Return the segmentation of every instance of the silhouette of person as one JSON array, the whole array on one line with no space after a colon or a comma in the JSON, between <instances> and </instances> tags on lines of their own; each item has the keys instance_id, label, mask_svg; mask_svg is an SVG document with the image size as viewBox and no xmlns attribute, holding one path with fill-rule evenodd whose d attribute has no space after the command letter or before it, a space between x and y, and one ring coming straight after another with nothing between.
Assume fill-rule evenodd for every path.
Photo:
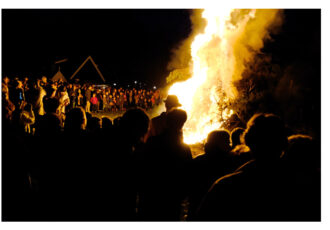
<instances>
[{"instance_id":1,"label":"silhouette of person","mask_svg":"<svg viewBox=\"0 0 330 230\"><path fill-rule=\"evenodd\" d=\"M251 149L254 159L244 164L235 171L220 178L213 184L203 201L198 212L198 220L228 220L233 221L238 220L242 221L261 220L285 220L287 216L285 212L285 181L281 171L281 155L287 144L287 137L285 125L280 118L272 114L256 114L248 122L246 131L244 133L244 140L246 145Z\"/></svg>"},{"instance_id":2,"label":"silhouette of person","mask_svg":"<svg viewBox=\"0 0 330 230\"><path fill-rule=\"evenodd\" d=\"M238 145L242 144L241 139L241 135L243 134L244 130L243 128L239 127L236 128L232 130L230 135L231 143L232 148L234 148Z\"/></svg>"},{"instance_id":3,"label":"silhouette of person","mask_svg":"<svg viewBox=\"0 0 330 230\"><path fill-rule=\"evenodd\" d=\"M231 148L230 143L230 133L226 130L216 130L209 133L204 149L206 153L197 157L193 161L193 170L192 170L194 181L192 188L191 196L189 200L190 202L190 219L193 219L197 208L201 201L203 197L216 179L235 170L230 153Z\"/></svg>"},{"instance_id":4,"label":"silhouette of person","mask_svg":"<svg viewBox=\"0 0 330 230\"><path fill-rule=\"evenodd\" d=\"M33 110L33 108L31 104L25 104L23 109L20 114L20 124L23 129L25 133L30 134L32 134L32 131L30 126L34 124L35 122L35 116Z\"/></svg>"},{"instance_id":5,"label":"silhouette of person","mask_svg":"<svg viewBox=\"0 0 330 230\"><path fill-rule=\"evenodd\" d=\"M142 220L165 221L176 221L180 220L181 205L188 195L190 180L190 173L192 157L189 146L183 143L182 127L187 119L187 115L185 111L177 109L171 109L166 116L165 130L162 134L149 138L146 145L146 149L143 161L143 166L140 196L140 217Z\"/></svg>"},{"instance_id":6,"label":"silhouette of person","mask_svg":"<svg viewBox=\"0 0 330 230\"><path fill-rule=\"evenodd\" d=\"M286 212L291 220L300 221L320 221L321 211L321 191L320 158L320 148L312 137L310 136L298 134L299 135L293 135L288 138L288 146L283 157L285 173L286 185L285 193L287 194L286 205L287 203Z\"/></svg>"},{"instance_id":7,"label":"silhouette of person","mask_svg":"<svg viewBox=\"0 0 330 230\"><path fill-rule=\"evenodd\" d=\"M149 118L145 111L141 109L132 109L125 112L124 114L118 122L118 127L114 127L112 140L107 140L106 144L110 146L106 155L100 156L102 160L98 164L99 179L103 181L103 183L98 183L100 186L98 197L99 204L102 203L101 208L99 208L99 218L106 220L126 221L127 220L136 220L137 182L136 184L138 170L141 166L137 165L136 156L140 150L144 136L147 132L149 124Z\"/></svg>"},{"instance_id":8,"label":"silhouette of person","mask_svg":"<svg viewBox=\"0 0 330 230\"><path fill-rule=\"evenodd\" d=\"M166 116L169 111L174 108L180 107L181 105L176 95L168 95L167 99L163 102L165 102L165 105L166 111L160 114L159 116L155 117L151 120L150 127L149 132L148 130L147 138L161 134L164 131L166 123Z\"/></svg>"},{"instance_id":9,"label":"silhouette of person","mask_svg":"<svg viewBox=\"0 0 330 230\"><path fill-rule=\"evenodd\" d=\"M232 162L235 166L236 168L240 166L248 161L252 159L252 157L250 149L245 145L244 144L244 140L242 140L243 136L244 130L243 128L238 127L234 129L233 129L231 133L231 142L232 148L231 152L232 158Z\"/></svg>"}]
</instances>

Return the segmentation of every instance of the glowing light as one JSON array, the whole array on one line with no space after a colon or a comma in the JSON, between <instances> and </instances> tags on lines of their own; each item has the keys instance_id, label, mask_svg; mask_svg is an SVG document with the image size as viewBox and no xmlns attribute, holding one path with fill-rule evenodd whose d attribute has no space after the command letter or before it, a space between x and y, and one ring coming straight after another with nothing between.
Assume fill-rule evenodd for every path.
<instances>
[{"instance_id":1,"label":"glowing light","mask_svg":"<svg viewBox=\"0 0 330 230\"><path fill-rule=\"evenodd\" d=\"M207 22L204 32L195 36L191 46L191 70L192 76L184 82L178 82L172 85L168 93L177 95L181 104L183 109L187 111L188 115L188 119L184 127L184 141L189 144L201 142L206 138L209 132L219 128L223 125L219 118L227 119L235 112L226 108L221 112L219 108L219 103L227 103L237 97L238 93L233 84L234 81L240 79L245 66L243 65L255 54L250 50L258 51L263 45L263 39L267 33L266 29L276 17L277 10L258 10L258 17L256 17L257 10L237 10L222 8L213 9L205 9L202 14L203 19ZM224 96L220 97L221 93L222 91Z\"/></svg>"}]
</instances>

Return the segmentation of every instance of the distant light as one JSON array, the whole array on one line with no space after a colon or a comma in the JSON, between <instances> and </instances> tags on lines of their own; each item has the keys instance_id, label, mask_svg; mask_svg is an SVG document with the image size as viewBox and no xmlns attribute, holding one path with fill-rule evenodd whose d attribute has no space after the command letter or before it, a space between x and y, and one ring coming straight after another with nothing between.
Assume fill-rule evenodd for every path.
<instances>
[{"instance_id":1,"label":"distant light","mask_svg":"<svg viewBox=\"0 0 330 230\"><path fill-rule=\"evenodd\" d=\"M137 81L134 81L135 84L137 84Z\"/></svg>"},{"instance_id":2,"label":"distant light","mask_svg":"<svg viewBox=\"0 0 330 230\"><path fill-rule=\"evenodd\" d=\"M156 89L158 87L154 86L153 85L153 89Z\"/></svg>"},{"instance_id":3,"label":"distant light","mask_svg":"<svg viewBox=\"0 0 330 230\"><path fill-rule=\"evenodd\" d=\"M127 86L130 87L130 85Z\"/></svg>"},{"instance_id":4,"label":"distant light","mask_svg":"<svg viewBox=\"0 0 330 230\"><path fill-rule=\"evenodd\" d=\"M116 86L116 83L113 83L114 86Z\"/></svg>"}]
</instances>

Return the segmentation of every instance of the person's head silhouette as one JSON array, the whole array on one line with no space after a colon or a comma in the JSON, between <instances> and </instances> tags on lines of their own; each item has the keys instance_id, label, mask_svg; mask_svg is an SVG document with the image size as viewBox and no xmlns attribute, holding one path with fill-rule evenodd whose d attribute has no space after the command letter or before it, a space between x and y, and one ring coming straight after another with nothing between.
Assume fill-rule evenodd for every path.
<instances>
[{"instance_id":1,"label":"person's head silhouette","mask_svg":"<svg viewBox=\"0 0 330 230\"><path fill-rule=\"evenodd\" d=\"M164 100L166 109L168 111L172 109L173 108L174 108L182 106L179 102L179 101L176 95L167 95L169 96L165 99L167 100Z\"/></svg>"},{"instance_id":2,"label":"person's head silhouette","mask_svg":"<svg viewBox=\"0 0 330 230\"><path fill-rule=\"evenodd\" d=\"M281 155L287 144L287 139L286 130L285 126L283 122L279 117L272 114L256 114L249 120L244 136L245 144L249 147L254 155L257 159L261 159L267 160L278 159Z\"/></svg>"}]
</instances>

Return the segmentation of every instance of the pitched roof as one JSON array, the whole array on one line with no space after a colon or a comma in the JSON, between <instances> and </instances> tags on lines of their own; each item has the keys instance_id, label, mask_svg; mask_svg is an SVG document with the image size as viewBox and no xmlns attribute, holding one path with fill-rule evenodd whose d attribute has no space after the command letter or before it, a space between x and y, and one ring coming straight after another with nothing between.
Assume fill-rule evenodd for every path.
<instances>
[{"instance_id":1,"label":"pitched roof","mask_svg":"<svg viewBox=\"0 0 330 230\"><path fill-rule=\"evenodd\" d=\"M104 83L105 81L105 80L97 65L95 63L91 56L88 56L87 58L78 68L69 79L72 80L76 75L82 68L87 62L89 60L90 60L97 72L100 77L103 81Z\"/></svg>"},{"instance_id":2,"label":"pitched roof","mask_svg":"<svg viewBox=\"0 0 330 230\"><path fill-rule=\"evenodd\" d=\"M54 81L63 80L61 81L66 82L67 81L63 74L61 73L60 68L59 68L58 72L53 76L51 80Z\"/></svg>"}]
</instances>

